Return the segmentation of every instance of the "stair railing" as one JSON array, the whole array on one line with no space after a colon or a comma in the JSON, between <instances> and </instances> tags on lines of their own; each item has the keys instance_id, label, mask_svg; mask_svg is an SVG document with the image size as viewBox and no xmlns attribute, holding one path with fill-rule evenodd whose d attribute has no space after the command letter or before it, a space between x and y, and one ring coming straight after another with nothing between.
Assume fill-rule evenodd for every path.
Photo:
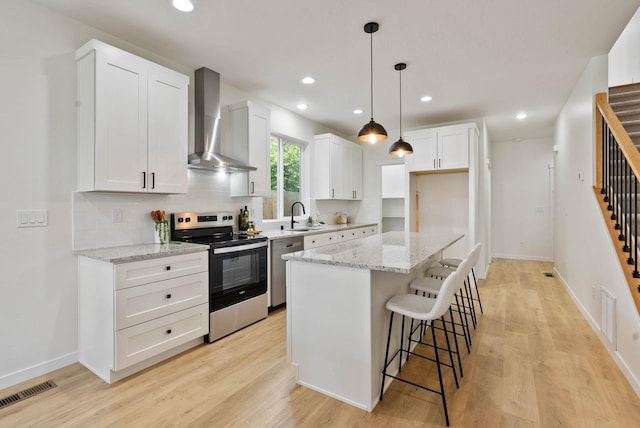
<instances>
[{"instance_id":1,"label":"stair railing","mask_svg":"<svg viewBox=\"0 0 640 428\"><path fill-rule=\"evenodd\" d=\"M638 230L640 198L638 194L640 171L640 153L609 104L606 92L595 95L596 181L594 187L604 216L637 309L640 313L640 273L638 269L640 245L638 241Z\"/></svg>"}]
</instances>

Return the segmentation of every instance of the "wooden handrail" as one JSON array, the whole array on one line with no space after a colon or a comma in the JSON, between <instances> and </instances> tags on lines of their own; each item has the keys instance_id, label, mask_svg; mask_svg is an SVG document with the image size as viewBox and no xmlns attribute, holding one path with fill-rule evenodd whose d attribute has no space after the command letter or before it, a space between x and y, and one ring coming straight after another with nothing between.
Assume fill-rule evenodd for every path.
<instances>
[{"instance_id":1,"label":"wooden handrail","mask_svg":"<svg viewBox=\"0 0 640 428\"><path fill-rule=\"evenodd\" d=\"M595 123L596 167L595 182L593 188L600 206L612 240L615 244L619 242L618 238L619 232L615 227L616 221L611 219L608 203L604 202L601 193L604 178L603 163L604 156L603 149L603 119L617 144L626 158L630 168L636 177L640 179L640 153L608 103L607 93L598 93L595 97ZM623 271L638 313L640 313L640 278L633 277L634 267L627 263L628 254L619 245L614 245ZM638 253L632 255L638 258Z\"/></svg>"},{"instance_id":2,"label":"wooden handrail","mask_svg":"<svg viewBox=\"0 0 640 428\"><path fill-rule=\"evenodd\" d=\"M599 118L604 118L608 125L614 137L626 158L630 166L636 177L640 178L640 153L636 147L615 113L613 111L608 102L606 93L598 93L596 96L596 126L600 128L600 132L596 132L597 146L597 150L601 152L602 144L602 134L601 130L602 122ZM600 152L600 158L595 157L600 163L597 165L601 165L602 155ZM602 172L598 166L599 173L602 174ZM596 183L596 185L600 185L602 181Z\"/></svg>"}]
</instances>

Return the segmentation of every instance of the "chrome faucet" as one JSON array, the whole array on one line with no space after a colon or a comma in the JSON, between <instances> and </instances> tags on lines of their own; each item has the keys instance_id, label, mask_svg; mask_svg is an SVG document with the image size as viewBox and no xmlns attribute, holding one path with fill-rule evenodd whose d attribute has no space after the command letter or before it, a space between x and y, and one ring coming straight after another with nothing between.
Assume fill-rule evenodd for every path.
<instances>
[{"instance_id":1,"label":"chrome faucet","mask_svg":"<svg viewBox=\"0 0 640 428\"><path fill-rule=\"evenodd\" d=\"M294 223L297 223L297 221L294 221L294 207L296 204L300 204L301 207L303 212L303 215L306 214L305 208L301 201L297 201L293 203L291 207L291 229L294 229Z\"/></svg>"}]
</instances>

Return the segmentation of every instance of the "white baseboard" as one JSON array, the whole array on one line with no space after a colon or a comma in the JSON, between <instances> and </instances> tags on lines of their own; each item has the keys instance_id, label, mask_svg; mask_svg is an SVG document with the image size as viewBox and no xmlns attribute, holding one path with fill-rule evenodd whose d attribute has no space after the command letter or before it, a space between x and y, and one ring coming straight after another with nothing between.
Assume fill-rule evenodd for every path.
<instances>
[{"instance_id":1,"label":"white baseboard","mask_svg":"<svg viewBox=\"0 0 640 428\"><path fill-rule=\"evenodd\" d=\"M607 350L631 386L640 398L640 382L634 375L621 355L614 349L612 349L607 339L602 333L599 325L596 321L582 304L573 292L565 280L554 266L554 271L563 286L572 299L575 304L589 324L603 345Z\"/></svg>"},{"instance_id":2,"label":"white baseboard","mask_svg":"<svg viewBox=\"0 0 640 428\"><path fill-rule=\"evenodd\" d=\"M540 256L527 256L523 255L503 254L493 254L491 258L500 258L504 259L523 260L534 261L553 262L553 258Z\"/></svg>"},{"instance_id":3,"label":"white baseboard","mask_svg":"<svg viewBox=\"0 0 640 428\"><path fill-rule=\"evenodd\" d=\"M78 362L78 352L73 352L62 356L15 372L0 376L0 390L7 388L59 369Z\"/></svg>"}]
</instances>

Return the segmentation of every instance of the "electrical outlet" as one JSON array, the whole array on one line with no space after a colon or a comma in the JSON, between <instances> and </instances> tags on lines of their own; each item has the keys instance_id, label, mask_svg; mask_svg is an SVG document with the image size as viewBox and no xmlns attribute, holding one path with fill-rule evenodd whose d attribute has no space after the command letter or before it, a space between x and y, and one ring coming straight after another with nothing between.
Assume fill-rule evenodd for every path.
<instances>
[{"instance_id":1,"label":"electrical outlet","mask_svg":"<svg viewBox=\"0 0 640 428\"><path fill-rule=\"evenodd\" d=\"M122 223L123 219L123 214L122 209L113 209L112 212L112 222L115 223Z\"/></svg>"}]
</instances>

